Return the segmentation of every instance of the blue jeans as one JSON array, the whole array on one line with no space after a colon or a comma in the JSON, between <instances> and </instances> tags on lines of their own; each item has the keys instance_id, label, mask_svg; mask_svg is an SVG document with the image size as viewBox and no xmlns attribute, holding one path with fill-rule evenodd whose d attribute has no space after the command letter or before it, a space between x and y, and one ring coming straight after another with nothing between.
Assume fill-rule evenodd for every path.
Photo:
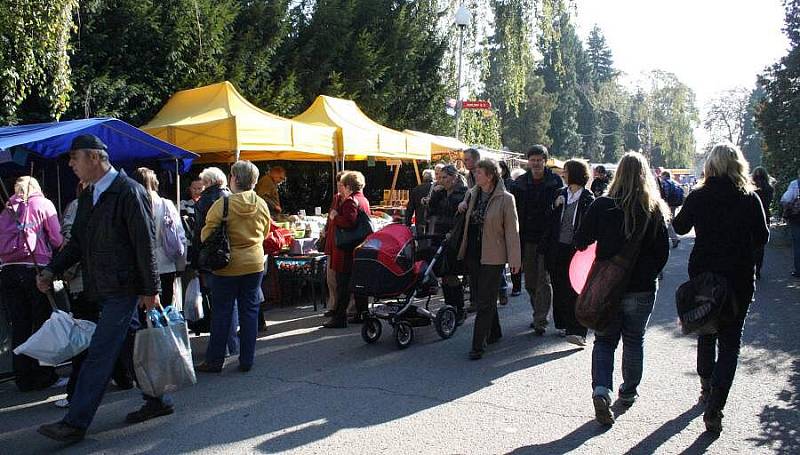
<instances>
[{"instance_id":1,"label":"blue jeans","mask_svg":"<svg viewBox=\"0 0 800 455\"><path fill-rule=\"evenodd\" d=\"M211 281L214 309L212 313L211 334L206 356L206 363L214 366L223 364L225 352L226 343L230 335L234 306L237 310L240 330L239 343L239 364L246 367L252 366L254 358L255 344L257 336L260 287L263 274L259 272L240 276L224 276L214 275Z\"/></svg>"},{"instance_id":2,"label":"blue jeans","mask_svg":"<svg viewBox=\"0 0 800 455\"><path fill-rule=\"evenodd\" d=\"M621 301L619 313L602 332L596 332L592 358L592 386L594 390L593 395L602 395L609 399L613 385L614 354L621 337L623 342L623 354L622 363L623 383L620 387L619 394L626 397L635 396L637 387L641 381L644 361L643 344L645 331L654 305L656 296L656 292L626 293Z\"/></svg>"},{"instance_id":3,"label":"blue jeans","mask_svg":"<svg viewBox=\"0 0 800 455\"><path fill-rule=\"evenodd\" d=\"M791 229L793 249L794 263L794 270L796 273L800 273L800 222L790 222L789 224Z\"/></svg>"},{"instance_id":4,"label":"blue jeans","mask_svg":"<svg viewBox=\"0 0 800 455\"><path fill-rule=\"evenodd\" d=\"M230 355L239 355L239 340L237 332L239 324L238 317L238 313L236 309L236 305L234 304L231 314L231 324L230 331L227 342L227 353ZM214 277L213 273L205 272L201 272L203 275L203 281L209 285L208 294L211 300L212 314L213 312L215 303L213 294L211 290L212 284L211 284Z\"/></svg>"},{"instance_id":5,"label":"blue jeans","mask_svg":"<svg viewBox=\"0 0 800 455\"><path fill-rule=\"evenodd\" d=\"M87 356L81 366L68 412L62 421L74 427L85 429L89 427L102 399L111 376L113 369L129 331L138 329L141 325L138 319L137 304L138 296L116 296L99 299L99 304L101 312L96 329L89 346ZM172 406L172 399L167 395L160 397L144 397L148 404L164 406Z\"/></svg>"}]
</instances>

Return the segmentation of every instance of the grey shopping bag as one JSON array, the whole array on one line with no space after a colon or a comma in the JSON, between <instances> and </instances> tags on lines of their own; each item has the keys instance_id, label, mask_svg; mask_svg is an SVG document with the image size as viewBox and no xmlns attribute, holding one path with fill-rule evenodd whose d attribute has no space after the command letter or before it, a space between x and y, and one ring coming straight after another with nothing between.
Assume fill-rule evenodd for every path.
<instances>
[{"instance_id":1,"label":"grey shopping bag","mask_svg":"<svg viewBox=\"0 0 800 455\"><path fill-rule=\"evenodd\" d=\"M196 383L196 376L193 366L190 342L186 323L177 311L169 307L162 313L151 309L146 318L147 327L138 331L135 338L133 362L137 380L143 393L147 395L156 397Z\"/></svg>"}]
</instances>

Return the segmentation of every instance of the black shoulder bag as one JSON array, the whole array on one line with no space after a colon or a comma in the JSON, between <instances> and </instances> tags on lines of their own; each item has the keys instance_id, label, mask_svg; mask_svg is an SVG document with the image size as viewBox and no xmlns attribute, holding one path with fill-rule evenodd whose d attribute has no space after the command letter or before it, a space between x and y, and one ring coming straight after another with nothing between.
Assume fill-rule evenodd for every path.
<instances>
[{"instance_id":1,"label":"black shoulder bag","mask_svg":"<svg viewBox=\"0 0 800 455\"><path fill-rule=\"evenodd\" d=\"M375 230L369 215L359 207L356 201L357 211L357 219L354 227L349 229L337 227L335 233L335 244L337 248L347 251L351 251L361 244L368 235L373 233Z\"/></svg>"},{"instance_id":2,"label":"black shoulder bag","mask_svg":"<svg viewBox=\"0 0 800 455\"><path fill-rule=\"evenodd\" d=\"M227 231L227 225L229 202L228 196L223 196L223 217L221 223L209 237L202 244L198 256L198 263L201 269L213 271L221 269L229 265L231 258L230 244Z\"/></svg>"}]
</instances>

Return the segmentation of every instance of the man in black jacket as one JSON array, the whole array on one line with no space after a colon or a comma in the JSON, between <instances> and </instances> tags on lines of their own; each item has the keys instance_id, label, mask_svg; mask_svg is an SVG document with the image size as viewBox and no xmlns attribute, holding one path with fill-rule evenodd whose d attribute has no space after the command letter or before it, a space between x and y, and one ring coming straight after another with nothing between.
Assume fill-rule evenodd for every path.
<instances>
[{"instance_id":1,"label":"man in black jacket","mask_svg":"<svg viewBox=\"0 0 800 455\"><path fill-rule=\"evenodd\" d=\"M545 166L549 156L547 149L544 145L535 145L527 151L528 171L517 179L514 190L520 226L520 238L523 249L523 270L526 289L530 295L533 312L533 321L531 325L537 335L544 335L548 323L547 318L551 305L553 293L549 275L545 268L543 258L540 254L539 247L550 221L553 211L553 204L557 196L558 191L563 185L562 179Z\"/></svg>"},{"instance_id":2,"label":"man in black jacket","mask_svg":"<svg viewBox=\"0 0 800 455\"><path fill-rule=\"evenodd\" d=\"M433 169L427 169L423 171L422 178L423 182L411 191L407 205L405 215L405 225L410 227L416 214L416 218L417 234L424 234L426 223L426 213L425 198L429 198L434 184L433 182L435 173Z\"/></svg>"},{"instance_id":3,"label":"man in black jacket","mask_svg":"<svg viewBox=\"0 0 800 455\"><path fill-rule=\"evenodd\" d=\"M53 277L79 262L83 271L85 290L91 298L96 299L101 308L101 315L78 378L68 413L60 422L41 426L38 432L55 440L73 442L83 439L101 401L113 369L130 329L136 330L140 325L137 313L137 303L148 310L160 306L158 294L160 286L154 250L155 242L155 228L150 200L143 187L110 165L105 145L97 136L81 135L73 140L70 152L70 166L80 180L92 185L80 195L76 218L71 231L71 239L37 278L37 288L46 293L52 286ZM125 421L133 423L174 412L169 396L157 397L145 397L146 404L139 410L128 414Z\"/></svg>"}]
</instances>

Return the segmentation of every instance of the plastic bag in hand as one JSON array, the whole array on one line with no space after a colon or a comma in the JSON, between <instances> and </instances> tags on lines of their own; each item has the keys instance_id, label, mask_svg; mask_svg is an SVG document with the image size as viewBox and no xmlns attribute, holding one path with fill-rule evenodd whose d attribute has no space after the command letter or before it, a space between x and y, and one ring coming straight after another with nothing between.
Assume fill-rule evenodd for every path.
<instances>
[{"instance_id":1,"label":"plastic bag in hand","mask_svg":"<svg viewBox=\"0 0 800 455\"><path fill-rule=\"evenodd\" d=\"M184 313L186 321L196 322L204 318L203 303L203 299L200 287L199 278L194 278L189 283L185 294L184 309Z\"/></svg>"},{"instance_id":2,"label":"plastic bag in hand","mask_svg":"<svg viewBox=\"0 0 800 455\"><path fill-rule=\"evenodd\" d=\"M15 349L14 353L18 355L25 355L37 359L42 366L54 366L65 362L88 348L90 342L96 327L94 322L74 318L69 314L60 310L53 312L48 320L26 341Z\"/></svg>"},{"instance_id":3,"label":"plastic bag in hand","mask_svg":"<svg viewBox=\"0 0 800 455\"><path fill-rule=\"evenodd\" d=\"M193 366L191 349L187 327L183 318L177 310L169 306L162 312L151 310L146 313L147 327L137 331L135 340L133 362L138 383L144 394L156 397L196 383L196 378Z\"/></svg>"}]
</instances>

